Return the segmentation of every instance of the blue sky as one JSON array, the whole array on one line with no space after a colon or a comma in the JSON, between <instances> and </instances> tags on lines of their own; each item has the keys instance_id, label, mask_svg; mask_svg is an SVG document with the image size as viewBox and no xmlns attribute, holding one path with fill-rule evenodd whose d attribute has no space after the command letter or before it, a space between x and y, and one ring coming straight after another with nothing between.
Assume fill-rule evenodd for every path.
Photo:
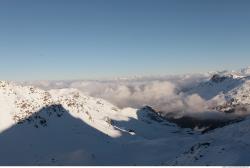
<instances>
[{"instance_id":1,"label":"blue sky","mask_svg":"<svg viewBox=\"0 0 250 168\"><path fill-rule=\"evenodd\" d=\"M179 74L189 72L203 72L212 70L235 69L250 65L250 1L244 0L139 0L13 0L0 0L0 75L1 79L14 80L59 79L85 79L137 75Z\"/></svg>"}]
</instances>

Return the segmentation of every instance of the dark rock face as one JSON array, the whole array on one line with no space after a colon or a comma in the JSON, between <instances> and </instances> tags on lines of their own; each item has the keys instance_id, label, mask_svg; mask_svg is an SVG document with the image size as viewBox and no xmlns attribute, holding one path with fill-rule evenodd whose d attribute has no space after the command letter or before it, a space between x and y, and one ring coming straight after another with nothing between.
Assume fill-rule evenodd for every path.
<instances>
[{"instance_id":1,"label":"dark rock face","mask_svg":"<svg viewBox=\"0 0 250 168\"><path fill-rule=\"evenodd\" d=\"M237 122L242 121L242 118L232 119L201 119L189 116L184 116L182 117L177 119L175 118L165 118L170 122L172 122L178 125L179 127L184 128L189 128L193 129L197 128L202 130L201 133L205 133L209 131L213 130L217 128L223 127L230 124Z\"/></svg>"},{"instance_id":2,"label":"dark rock face","mask_svg":"<svg viewBox=\"0 0 250 168\"><path fill-rule=\"evenodd\" d=\"M216 74L211 77L211 81L217 83L223 82L225 80L231 78L226 76L221 76L217 74Z\"/></svg>"},{"instance_id":3,"label":"dark rock face","mask_svg":"<svg viewBox=\"0 0 250 168\"><path fill-rule=\"evenodd\" d=\"M201 133L205 133L209 131L213 130L217 128L223 127L225 126L233 123L242 121L245 118L243 117L236 117L224 119L223 118L219 119L213 118L215 119L203 119L198 117L192 116L183 116L179 118L176 118L176 114L172 113L162 116L160 112L155 111L152 107L148 106L146 106L142 108L143 111L147 111L147 118L156 122L167 122L175 124L181 128L187 128L196 129L200 129L201 131ZM226 113L233 112L229 111L223 111Z\"/></svg>"}]
</instances>

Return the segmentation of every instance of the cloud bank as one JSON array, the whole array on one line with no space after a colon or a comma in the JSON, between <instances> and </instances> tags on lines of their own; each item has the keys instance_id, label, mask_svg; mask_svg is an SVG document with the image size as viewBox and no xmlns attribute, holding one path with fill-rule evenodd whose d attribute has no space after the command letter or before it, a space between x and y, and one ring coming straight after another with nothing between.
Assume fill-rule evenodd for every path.
<instances>
[{"instance_id":1,"label":"cloud bank","mask_svg":"<svg viewBox=\"0 0 250 168\"><path fill-rule=\"evenodd\" d=\"M140 108L147 105L162 113L162 115L174 114L176 117L180 117L184 115L204 112L206 111L210 111L216 106L224 102L224 97L220 97L218 96L210 100L205 100L197 94L188 94L188 90L197 86L201 82L209 79L212 76L208 74L198 74L194 75L181 75L177 76L157 77L151 77L133 78L123 79L95 81L48 81L26 82L23 84L31 84L47 90L51 89L70 88L76 88L83 92L84 94L95 97L102 98L112 103L120 108L132 107L135 108Z\"/></svg>"},{"instance_id":2,"label":"cloud bank","mask_svg":"<svg viewBox=\"0 0 250 168\"><path fill-rule=\"evenodd\" d=\"M206 74L179 75L175 76L151 77L145 77L123 78L108 80L89 80L67 81L43 81L23 82L22 85L34 85L45 90L67 88L76 88L85 94L93 97L102 98L112 103L120 108L130 107L139 109L144 106L150 106L164 116L169 117L180 118L184 116L193 116L205 119L222 119L235 117L236 115L241 116L246 115L250 108L245 111L241 111L241 108L237 109L235 114L227 114L217 111L215 107L222 106L226 103L224 94L217 91L215 95L208 99L204 94L214 93L209 86L206 91L200 92L196 90L198 85L207 81L211 78L214 73L208 73ZM223 87L213 88L214 90L223 89Z\"/></svg>"}]
</instances>

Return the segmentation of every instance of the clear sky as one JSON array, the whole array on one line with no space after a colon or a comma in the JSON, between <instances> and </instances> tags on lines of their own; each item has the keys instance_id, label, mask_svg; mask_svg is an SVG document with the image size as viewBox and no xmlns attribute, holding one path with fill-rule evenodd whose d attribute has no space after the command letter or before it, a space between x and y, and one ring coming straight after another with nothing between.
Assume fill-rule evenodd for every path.
<instances>
[{"instance_id":1,"label":"clear sky","mask_svg":"<svg viewBox=\"0 0 250 168\"><path fill-rule=\"evenodd\" d=\"M15 80L56 79L72 79L99 78L121 76L156 74L176 74L190 72L203 72L212 70L235 69L250 65L250 0L244 0L118 0L0 0L0 79Z\"/></svg>"}]
</instances>

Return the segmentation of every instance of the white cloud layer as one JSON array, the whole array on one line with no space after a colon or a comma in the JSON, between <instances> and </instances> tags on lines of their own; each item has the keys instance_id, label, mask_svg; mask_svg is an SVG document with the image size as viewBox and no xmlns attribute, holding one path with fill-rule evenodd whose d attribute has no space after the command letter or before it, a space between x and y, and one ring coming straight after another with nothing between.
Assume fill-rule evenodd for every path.
<instances>
[{"instance_id":1,"label":"white cloud layer","mask_svg":"<svg viewBox=\"0 0 250 168\"><path fill-rule=\"evenodd\" d=\"M45 89L70 88L76 88L86 94L90 96L106 99L117 106L121 108L130 107L136 108L140 108L146 105L150 106L164 114L173 113L177 115L184 115L190 113L197 113L211 110L211 106L212 107L224 101L224 99L217 97L211 100L205 100L197 94L186 94L186 92L189 88L194 87L200 82L206 80L210 77L207 73L203 75L200 74L196 75L183 75L179 76L157 77L159 78L154 77L127 79L110 80L102 81L47 81L27 82L24 84L32 84Z\"/></svg>"}]
</instances>

